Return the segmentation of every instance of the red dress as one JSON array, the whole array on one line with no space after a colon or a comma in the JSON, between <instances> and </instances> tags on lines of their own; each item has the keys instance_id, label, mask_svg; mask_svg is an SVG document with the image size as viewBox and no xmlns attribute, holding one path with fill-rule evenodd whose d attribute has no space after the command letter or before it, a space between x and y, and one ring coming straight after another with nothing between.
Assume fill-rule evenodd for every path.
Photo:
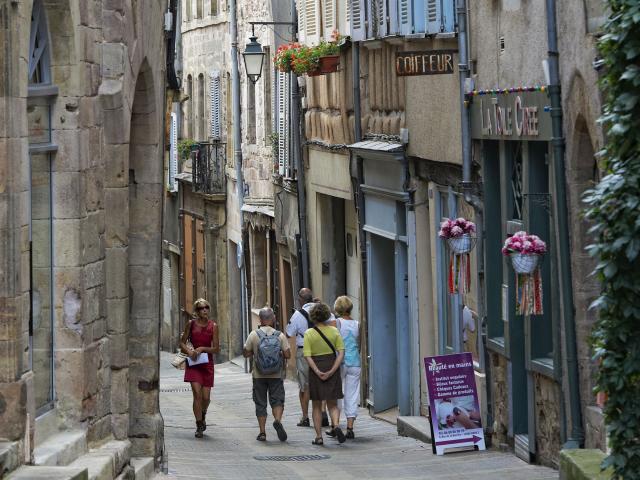
<instances>
[{"instance_id":1,"label":"red dress","mask_svg":"<svg viewBox=\"0 0 640 480\"><path fill-rule=\"evenodd\" d=\"M184 381L198 383L204 387L213 387L214 379L214 371L213 354L208 352L209 362L193 366L186 365L185 372ZM199 326L195 320L192 321L190 338L194 349L200 347L211 347L214 333L218 326L210 319L205 327Z\"/></svg>"}]
</instances>

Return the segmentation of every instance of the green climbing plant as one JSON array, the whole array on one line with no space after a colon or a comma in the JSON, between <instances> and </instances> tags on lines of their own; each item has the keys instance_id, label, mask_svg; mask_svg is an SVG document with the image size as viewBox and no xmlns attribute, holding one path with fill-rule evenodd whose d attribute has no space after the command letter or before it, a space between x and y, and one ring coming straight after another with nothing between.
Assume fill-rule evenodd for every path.
<instances>
[{"instance_id":1,"label":"green climbing plant","mask_svg":"<svg viewBox=\"0 0 640 480\"><path fill-rule=\"evenodd\" d=\"M610 15L599 43L599 49L605 65L601 85L604 96L604 107L601 121L606 133L606 143L599 155L604 176L597 186L585 194L588 207L585 215L593 222L594 243L588 248L598 261L595 272L601 284L601 294L592 306L599 312L592 338L595 358L599 365L595 390L604 393L607 399L603 409L609 437L610 455L603 461L602 468L613 467L613 479L640 480L640 174L640 2L636 0L608 0Z\"/></svg>"},{"instance_id":2,"label":"green climbing plant","mask_svg":"<svg viewBox=\"0 0 640 480\"><path fill-rule=\"evenodd\" d=\"M178 155L181 160L185 160L189 158L193 145L197 144L198 142L192 139L186 138L188 139L183 139L178 141Z\"/></svg>"}]
</instances>

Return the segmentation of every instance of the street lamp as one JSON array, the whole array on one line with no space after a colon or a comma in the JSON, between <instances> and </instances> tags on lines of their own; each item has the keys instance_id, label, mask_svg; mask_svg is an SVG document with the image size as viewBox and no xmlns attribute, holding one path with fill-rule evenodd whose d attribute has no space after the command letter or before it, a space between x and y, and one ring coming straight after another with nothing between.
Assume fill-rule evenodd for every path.
<instances>
[{"instance_id":1,"label":"street lamp","mask_svg":"<svg viewBox=\"0 0 640 480\"><path fill-rule=\"evenodd\" d=\"M256 41L258 40L254 33L250 38L250 42L246 45L245 50L242 55L243 55L245 66L245 70L249 78L254 85L257 82L261 75L262 71L264 58L265 54L260 43Z\"/></svg>"}]
</instances>

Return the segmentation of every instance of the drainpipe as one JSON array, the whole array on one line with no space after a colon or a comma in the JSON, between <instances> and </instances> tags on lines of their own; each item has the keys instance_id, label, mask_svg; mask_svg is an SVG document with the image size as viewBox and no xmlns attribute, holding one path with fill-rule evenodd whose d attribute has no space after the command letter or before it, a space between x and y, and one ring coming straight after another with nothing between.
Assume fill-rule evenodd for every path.
<instances>
[{"instance_id":1,"label":"drainpipe","mask_svg":"<svg viewBox=\"0 0 640 480\"><path fill-rule=\"evenodd\" d=\"M294 156L294 164L296 168L298 204L298 215L300 236L302 277L303 283L302 287L310 288L309 256L308 249L306 202L305 177L301 138L301 96L299 91L299 87L296 75L290 72L291 96L291 120L292 142L292 149ZM291 0L291 10L293 26L292 41L296 41L298 29L296 6L296 0Z\"/></svg>"},{"instance_id":2,"label":"drainpipe","mask_svg":"<svg viewBox=\"0 0 640 480\"><path fill-rule=\"evenodd\" d=\"M243 244L244 238L243 203L244 187L242 167L241 115L240 94L240 84L238 58L238 40L237 17L237 9L236 0L229 0L230 20L231 60L232 100L232 111L234 155L236 178L236 193L238 200L238 210L240 222L240 242L238 245L237 263L240 270L241 284L241 292L242 332L243 338L247 338L248 330L247 320L246 275ZM248 373L248 362L245 358L245 372Z\"/></svg>"},{"instance_id":3,"label":"drainpipe","mask_svg":"<svg viewBox=\"0 0 640 480\"><path fill-rule=\"evenodd\" d=\"M559 60L556 13L556 0L546 0L549 76L550 84L548 89L551 104L553 160L556 200L555 225L558 241L558 262L560 272L562 315L564 321L565 345L567 361L571 423L571 429L569 437L563 448L571 449L580 448L584 443L584 435L579 383L579 374L577 360L576 332L572 285L570 245L568 226L568 217L566 193L566 179L564 158L565 150L565 143L563 135L563 121L559 72Z\"/></svg>"},{"instance_id":4,"label":"drainpipe","mask_svg":"<svg viewBox=\"0 0 640 480\"><path fill-rule=\"evenodd\" d=\"M471 171L472 155L469 110L465 103L466 80L469 76L469 62L468 58L470 41L468 34L468 10L466 0L457 0L457 7L459 64L459 76L461 124L462 160L462 187L465 201L473 207L478 226L476 247L477 255L477 267L476 278L478 295L477 302L478 315L481 331L481 335L484 354L482 360L485 374L487 401L485 430L491 435L493 427L493 410L491 364L487 347L487 330L485 308L485 300L486 290L484 284L484 271L485 267L484 256L484 223L483 202L478 196L471 193L473 185Z\"/></svg>"}]
</instances>

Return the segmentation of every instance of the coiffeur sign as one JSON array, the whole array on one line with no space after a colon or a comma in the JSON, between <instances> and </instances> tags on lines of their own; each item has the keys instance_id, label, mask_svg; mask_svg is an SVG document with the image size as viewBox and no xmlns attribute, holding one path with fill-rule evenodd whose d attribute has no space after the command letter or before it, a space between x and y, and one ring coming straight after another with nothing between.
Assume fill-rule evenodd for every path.
<instances>
[{"instance_id":1,"label":"coiffeur sign","mask_svg":"<svg viewBox=\"0 0 640 480\"><path fill-rule=\"evenodd\" d=\"M406 51L396 52L396 72L398 76L432 75L439 74L450 74L454 73L454 63L453 56L456 50L437 50L433 51Z\"/></svg>"},{"instance_id":2,"label":"coiffeur sign","mask_svg":"<svg viewBox=\"0 0 640 480\"><path fill-rule=\"evenodd\" d=\"M472 102L470 106L472 137L476 139L519 140L549 140L552 134L550 113L548 107L550 103L546 92L514 92L516 93L476 96L472 97Z\"/></svg>"}]
</instances>

